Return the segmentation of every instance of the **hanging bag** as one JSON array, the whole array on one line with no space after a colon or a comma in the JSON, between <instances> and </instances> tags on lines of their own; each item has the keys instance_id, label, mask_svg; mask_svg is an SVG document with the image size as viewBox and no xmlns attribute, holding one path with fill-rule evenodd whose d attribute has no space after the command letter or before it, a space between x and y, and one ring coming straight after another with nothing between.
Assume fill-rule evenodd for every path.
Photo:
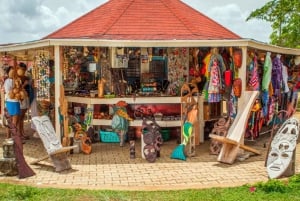
<instances>
[{"instance_id":1,"label":"hanging bag","mask_svg":"<svg viewBox=\"0 0 300 201\"><path fill-rule=\"evenodd\" d=\"M232 74L231 70L227 70L224 72L224 76L225 84L227 87L231 86L232 80Z\"/></svg>"}]
</instances>

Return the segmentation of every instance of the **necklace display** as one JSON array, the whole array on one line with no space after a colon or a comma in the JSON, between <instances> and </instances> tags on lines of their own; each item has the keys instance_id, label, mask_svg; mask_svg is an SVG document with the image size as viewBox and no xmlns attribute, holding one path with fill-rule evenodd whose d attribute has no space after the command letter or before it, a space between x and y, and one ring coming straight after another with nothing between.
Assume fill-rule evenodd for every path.
<instances>
[{"instance_id":1,"label":"necklace display","mask_svg":"<svg viewBox=\"0 0 300 201\"><path fill-rule=\"evenodd\" d=\"M36 71L33 73L35 74L36 86L38 88L37 93L37 100L50 100L50 85L49 76L50 72L49 61L49 55L48 55L44 53L39 53L35 58L35 59L34 63Z\"/></svg>"}]
</instances>

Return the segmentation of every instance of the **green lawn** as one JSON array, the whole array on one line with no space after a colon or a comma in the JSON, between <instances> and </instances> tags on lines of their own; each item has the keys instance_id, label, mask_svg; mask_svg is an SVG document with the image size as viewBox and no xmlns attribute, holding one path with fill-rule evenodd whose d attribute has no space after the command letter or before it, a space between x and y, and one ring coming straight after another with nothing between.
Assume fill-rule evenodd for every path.
<instances>
[{"instance_id":1,"label":"green lawn","mask_svg":"<svg viewBox=\"0 0 300 201\"><path fill-rule=\"evenodd\" d=\"M258 183L252 186L246 185L240 187L230 188L216 188L196 190L185 190L163 191L118 191L96 190L88 190L76 189L72 190L68 189L44 188L39 188L19 185L5 184L0 184L0 200L11 201L21 201L19 200L34 201L89 201L101 200L108 201L132 201L130 200L139 201L185 201L232 201L261 201L259 200L266 201L270 200L275 201L279 200L283 201L287 200L300 201L300 174L299 174L284 180L270 180L264 183Z\"/></svg>"}]
</instances>

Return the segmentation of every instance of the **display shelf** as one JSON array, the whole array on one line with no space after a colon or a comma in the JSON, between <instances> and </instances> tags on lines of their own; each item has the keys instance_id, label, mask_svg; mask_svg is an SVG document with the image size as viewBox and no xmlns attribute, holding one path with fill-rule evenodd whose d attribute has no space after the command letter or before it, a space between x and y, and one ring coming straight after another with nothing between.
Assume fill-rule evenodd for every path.
<instances>
[{"instance_id":1,"label":"display shelf","mask_svg":"<svg viewBox=\"0 0 300 201\"><path fill-rule=\"evenodd\" d=\"M156 121L160 127L180 127L181 125L181 124L180 120L173 120L171 121ZM97 125L110 126L111 124L111 120L101 119L93 119L93 125ZM130 126L139 127L137 126L142 126L142 120L132 120L134 121L130 121L129 124Z\"/></svg>"},{"instance_id":2,"label":"display shelf","mask_svg":"<svg viewBox=\"0 0 300 201\"><path fill-rule=\"evenodd\" d=\"M167 104L180 103L180 97L174 96L165 96L149 97L145 96L141 97L138 96L134 98L135 97L131 97L111 98L100 98L82 97L70 96L66 96L67 101L69 102L80 103L89 105L100 104L115 104L119 101L124 101L129 104L161 104L165 103Z\"/></svg>"},{"instance_id":3,"label":"display shelf","mask_svg":"<svg viewBox=\"0 0 300 201\"><path fill-rule=\"evenodd\" d=\"M82 97L70 96L66 96L67 101L70 102L75 103L86 104L88 108L92 108L93 106L94 105L99 104L110 105L115 104L120 101L124 101L129 104L176 104L180 103L180 97L171 96L149 97L139 97L133 98L133 97L111 98L100 98ZM181 125L181 121L179 120L165 120L156 122L162 127L180 127ZM97 125L101 125L106 126L111 125L111 120L105 119L93 119L92 121L92 125L96 126ZM141 126L142 124L142 120L132 120L134 121L130 121L130 126Z\"/></svg>"}]
</instances>

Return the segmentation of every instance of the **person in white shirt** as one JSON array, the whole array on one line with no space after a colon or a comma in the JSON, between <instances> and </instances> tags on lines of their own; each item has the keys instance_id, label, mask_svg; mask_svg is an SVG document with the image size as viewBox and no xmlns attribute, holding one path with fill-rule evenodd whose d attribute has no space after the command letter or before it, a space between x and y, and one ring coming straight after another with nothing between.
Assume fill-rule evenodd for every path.
<instances>
[{"instance_id":1,"label":"person in white shirt","mask_svg":"<svg viewBox=\"0 0 300 201\"><path fill-rule=\"evenodd\" d=\"M20 114L20 101L11 96L14 84L14 79L13 81L14 74L13 70L14 71L13 67L10 66L7 70L8 78L5 79L4 83L5 101L5 108L6 108L8 113L11 117L12 119L12 123L16 126L17 126L19 114ZM7 138L11 138L11 134L9 130L7 132Z\"/></svg>"}]
</instances>

